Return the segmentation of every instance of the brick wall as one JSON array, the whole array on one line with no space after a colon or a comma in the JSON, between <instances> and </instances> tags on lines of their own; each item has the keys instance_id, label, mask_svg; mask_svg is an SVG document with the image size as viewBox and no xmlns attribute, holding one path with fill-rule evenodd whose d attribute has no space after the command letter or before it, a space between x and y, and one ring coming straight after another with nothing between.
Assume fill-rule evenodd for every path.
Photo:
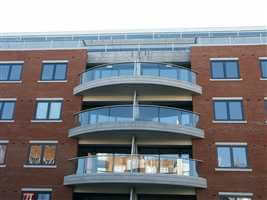
<instances>
[{"instance_id":1,"label":"brick wall","mask_svg":"<svg viewBox=\"0 0 267 200\"><path fill-rule=\"evenodd\" d=\"M198 191L198 200L217 199L218 192L249 192L254 193L253 200L265 200L267 195L267 125L264 125L264 97L267 97L267 81L260 79L260 69L258 57L267 57L267 45L257 46L231 46L225 47L221 46L199 47L193 47L191 57L193 71L194 70L198 72L198 84L203 87L203 94L200 96L194 96L193 101L194 111L200 113L200 127L205 130L205 139L201 140L194 140L193 145L194 157L203 161L200 168L200 172L201 176L207 178L208 184L208 189ZM252 172L216 172L217 160L215 142L248 142L248 160L253 170ZM212 123L213 116L212 101L212 97L243 97L244 111L247 124L218 124ZM210 57L239 57L241 81L210 81Z\"/></svg>"},{"instance_id":2,"label":"brick wall","mask_svg":"<svg viewBox=\"0 0 267 200\"><path fill-rule=\"evenodd\" d=\"M0 169L0 200L15 200L20 199L21 192L21 188L34 188L38 187L53 188L53 199L60 200L72 200L72 189L63 186L63 179L64 175L68 174L70 170L68 169L69 159L76 156L77 147L76 140L68 138L68 129L74 126L73 113L79 111L81 106L81 97L77 97L73 95L73 88L79 84L79 78L78 74L84 70L87 62L87 50L48 50L46 51L4 51L0 52L0 61L6 61L19 60L24 61L22 76L22 83L10 83L8 84L0 83L0 98L17 98L15 113L15 123L0 123L0 140L9 140L7 152L7 167ZM58 140L56 156L57 169L32 169L23 167L28 157L29 145L29 140ZM30 123L34 115L36 98L54 98L59 97L64 98L63 105L62 123ZM65 83L40 83L36 82L40 79L42 60L69 60L67 77L68 81Z\"/></svg>"}]
</instances>

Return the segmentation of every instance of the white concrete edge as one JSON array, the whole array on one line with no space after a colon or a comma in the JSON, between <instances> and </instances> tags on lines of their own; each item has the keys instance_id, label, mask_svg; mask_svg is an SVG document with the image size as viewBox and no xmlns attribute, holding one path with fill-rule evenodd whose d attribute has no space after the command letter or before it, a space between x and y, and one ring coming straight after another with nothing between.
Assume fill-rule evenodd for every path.
<instances>
[{"instance_id":1,"label":"white concrete edge","mask_svg":"<svg viewBox=\"0 0 267 200\"><path fill-rule=\"evenodd\" d=\"M5 144L9 143L9 140L0 140L0 144Z\"/></svg>"},{"instance_id":2,"label":"white concrete edge","mask_svg":"<svg viewBox=\"0 0 267 200\"><path fill-rule=\"evenodd\" d=\"M264 100L267 100L267 97L264 97Z\"/></svg>"},{"instance_id":3,"label":"white concrete edge","mask_svg":"<svg viewBox=\"0 0 267 200\"><path fill-rule=\"evenodd\" d=\"M49 81L45 81L39 80L36 82L41 83L65 83L69 81L65 80L62 80L58 81L60 80L54 81L56 80ZM0 81L0 83L1 83L1 82Z\"/></svg>"},{"instance_id":4,"label":"white concrete edge","mask_svg":"<svg viewBox=\"0 0 267 200\"><path fill-rule=\"evenodd\" d=\"M0 165L0 168L5 168L6 167L5 163L4 165Z\"/></svg>"},{"instance_id":5,"label":"white concrete edge","mask_svg":"<svg viewBox=\"0 0 267 200\"><path fill-rule=\"evenodd\" d=\"M22 83L22 81L0 81L0 85L2 83Z\"/></svg>"},{"instance_id":6,"label":"white concrete edge","mask_svg":"<svg viewBox=\"0 0 267 200\"><path fill-rule=\"evenodd\" d=\"M36 100L64 100L64 98L36 98Z\"/></svg>"},{"instance_id":7,"label":"white concrete edge","mask_svg":"<svg viewBox=\"0 0 267 200\"><path fill-rule=\"evenodd\" d=\"M45 192L52 192L52 188L22 188L21 191L27 191L25 192L29 191L32 192L36 191Z\"/></svg>"},{"instance_id":8,"label":"white concrete edge","mask_svg":"<svg viewBox=\"0 0 267 200\"><path fill-rule=\"evenodd\" d=\"M24 168L57 168L57 166L55 165L24 165Z\"/></svg>"},{"instance_id":9,"label":"white concrete edge","mask_svg":"<svg viewBox=\"0 0 267 200\"><path fill-rule=\"evenodd\" d=\"M24 62L25 61L17 60L13 60L15 61L9 60L11 61L0 61L0 64L23 64Z\"/></svg>"},{"instance_id":10,"label":"white concrete edge","mask_svg":"<svg viewBox=\"0 0 267 200\"><path fill-rule=\"evenodd\" d=\"M63 120L31 120L32 123L56 123L63 122Z\"/></svg>"},{"instance_id":11,"label":"white concrete edge","mask_svg":"<svg viewBox=\"0 0 267 200\"><path fill-rule=\"evenodd\" d=\"M237 57L218 57L220 58L216 57L218 58L210 58L210 60L215 60L213 61L219 60L217 61L224 60L239 60L239 58Z\"/></svg>"},{"instance_id":12,"label":"white concrete edge","mask_svg":"<svg viewBox=\"0 0 267 200\"><path fill-rule=\"evenodd\" d=\"M219 195L223 195L236 196L253 196L253 193L238 192L219 192Z\"/></svg>"},{"instance_id":13,"label":"white concrete edge","mask_svg":"<svg viewBox=\"0 0 267 200\"><path fill-rule=\"evenodd\" d=\"M252 172L252 169L244 168L246 169L240 168L215 168L215 171L224 171L229 172L227 171L232 172L236 172L234 171L239 172Z\"/></svg>"},{"instance_id":14,"label":"white concrete edge","mask_svg":"<svg viewBox=\"0 0 267 200\"><path fill-rule=\"evenodd\" d=\"M9 49L0 49L0 53L2 51L44 51L53 50L51 51L55 50L53 51L58 50L86 50L89 48L85 47L80 47L74 48L76 47L69 48L65 48L61 47L63 48L19 48L15 49L17 48Z\"/></svg>"},{"instance_id":15,"label":"white concrete edge","mask_svg":"<svg viewBox=\"0 0 267 200\"><path fill-rule=\"evenodd\" d=\"M267 78L260 78L260 80L267 80Z\"/></svg>"},{"instance_id":16,"label":"white concrete edge","mask_svg":"<svg viewBox=\"0 0 267 200\"><path fill-rule=\"evenodd\" d=\"M259 57L259 60L267 60L267 57Z\"/></svg>"},{"instance_id":17,"label":"white concrete edge","mask_svg":"<svg viewBox=\"0 0 267 200\"><path fill-rule=\"evenodd\" d=\"M70 61L66 60L43 60L42 63L67 63Z\"/></svg>"},{"instance_id":18,"label":"white concrete edge","mask_svg":"<svg viewBox=\"0 0 267 200\"><path fill-rule=\"evenodd\" d=\"M11 123L15 122L15 120L0 120L0 123Z\"/></svg>"},{"instance_id":19,"label":"white concrete edge","mask_svg":"<svg viewBox=\"0 0 267 200\"><path fill-rule=\"evenodd\" d=\"M244 79L241 78L239 79L208 79L211 81L240 81Z\"/></svg>"},{"instance_id":20,"label":"white concrete edge","mask_svg":"<svg viewBox=\"0 0 267 200\"><path fill-rule=\"evenodd\" d=\"M29 143L34 144L56 144L59 142L56 140L30 140Z\"/></svg>"},{"instance_id":21,"label":"white concrete edge","mask_svg":"<svg viewBox=\"0 0 267 200\"><path fill-rule=\"evenodd\" d=\"M18 99L16 98L0 98L0 101L16 101Z\"/></svg>"},{"instance_id":22,"label":"white concrete edge","mask_svg":"<svg viewBox=\"0 0 267 200\"><path fill-rule=\"evenodd\" d=\"M245 142L217 142L214 144L219 145L223 145L238 146L245 146L249 145Z\"/></svg>"},{"instance_id":23,"label":"white concrete edge","mask_svg":"<svg viewBox=\"0 0 267 200\"><path fill-rule=\"evenodd\" d=\"M225 124L244 124L249 123L245 120L239 121L217 121L213 120L212 123Z\"/></svg>"},{"instance_id":24,"label":"white concrete edge","mask_svg":"<svg viewBox=\"0 0 267 200\"><path fill-rule=\"evenodd\" d=\"M243 100L243 97L212 97L213 100Z\"/></svg>"}]
</instances>

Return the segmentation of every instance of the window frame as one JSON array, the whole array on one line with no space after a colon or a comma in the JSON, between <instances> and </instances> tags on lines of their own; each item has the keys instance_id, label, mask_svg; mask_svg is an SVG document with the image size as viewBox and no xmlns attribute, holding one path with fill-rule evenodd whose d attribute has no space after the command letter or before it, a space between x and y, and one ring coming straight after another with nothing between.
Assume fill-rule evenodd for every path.
<instances>
[{"instance_id":1,"label":"window frame","mask_svg":"<svg viewBox=\"0 0 267 200\"><path fill-rule=\"evenodd\" d=\"M57 81L65 81L67 80L68 66L68 62L43 62L42 64L40 77L40 81L49 81L47 82L52 81L50 82ZM57 65L61 65L59 64L64 64L66 65L65 76L64 74L64 79L55 79L55 77ZM53 70L52 79L42 79L42 77L44 70L45 65L47 65L48 64L53 65Z\"/></svg>"},{"instance_id":2,"label":"window frame","mask_svg":"<svg viewBox=\"0 0 267 200\"><path fill-rule=\"evenodd\" d=\"M250 169L250 164L248 158L248 146L246 145L228 145L224 144L226 145L216 145L216 149L217 161L217 168L222 169ZM237 148L235 147L239 148L241 148L239 147L245 148L246 156L247 166L245 167L236 167L235 168L234 163L233 148ZM223 167L219 166L219 161L218 148L221 148L219 147L224 147L224 148L226 147L230 149L230 156L231 166L229 167Z\"/></svg>"},{"instance_id":3,"label":"window frame","mask_svg":"<svg viewBox=\"0 0 267 200\"><path fill-rule=\"evenodd\" d=\"M8 121L16 119L15 118L16 104L16 100L3 100L5 99L1 100L0 101L2 103L0 107L0 121ZM4 103L6 103L7 102L13 102L14 103L14 107L12 115L12 118L10 119L2 119L2 116Z\"/></svg>"},{"instance_id":4,"label":"window frame","mask_svg":"<svg viewBox=\"0 0 267 200\"><path fill-rule=\"evenodd\" d=\"M237 200L237 198L251 198L249 199L253 200L251 196L247 196L237 195L219 195L219 200L223 200L224 197L229 198L234 198L234 200Z\"/></svg>"},{"instance_id":5,"label":"window frame","mask_svg":"<svg viewBox=\"0 0 267 200\"><path fill-rule=\"evenodd\" d=\"M260 67L261 77L263 79L267 79L267 76L263 76L263 64L261 63L266 62L267 64L267 59L260 59L259 62Z\"/></svg>"},{"instance_id":6,"label":"window frame","mask_svg":"<svg viewBox=\"0 0 267 200\"><path fill-rule=\"evenodd\" d=\"M211 79L218 80L230 79L230 80L234 79L238 80L241 79L240 72L240 67L239 60L234 60L228 59L230 60L210 60L210 73L211 73L210 75ZM236 62L237 64L237 69L238 77L227 77L226 74L226 62ZM216 62L221 62L223 65L223 77L221 78L217 78L213 76L213 66L212 64Z\"/></svg>"},{"instance_id":7,"label":"window frame","mask_svg":"<svg viewBox=\"0 0 267 200\"><path fill-rule=\"evenodd\" d=\"M24 63L15 63L11 62L9 63L0 63L0 68L2 64L3 65L8 65L9 67L8 72L8 76L6 80L0 80L0 84L2 82L14 82L21 81L22 79L22 75L24 67L23 68ZM12 68L13 68L13 65L20 65L21 67L20 76L18 80L10 80Z\"/></svg>"},{"instance_id":8,"label":"window frame","mask_svg":"<svg viewBox=\"0 0 267 200\"><path fill-rule=\"evenodd\" d=\"M39 121L47 120L52 121L62 120L63 106L63 100L36 100L35 106L34 119L34 120ZM48 103L48 107L47 111L46 118L42 119L38 119L36 115L37 113L38 103L41 103L39 102L44 103ZM51 109L51 104L54 103L59 103L59 102L61 103L61 107L59 117L58 119L49 119L49 117Z\"/></svg>"},{"instance_id":9,"label":"window frame","mask_svg":"<svg viewBox=\"0 0 267 200\"><path fill-rule=\"evenodd\" d=\"M35 195L38 194L50 194L50 199L48 200L52 200L52 191L38 191L32 190L34 191L28 190L30 191L22 191L21 194L21 199L24 200L23 197L24 193L34 193Z\"/></svg>"},{"instance_id":10,"label":"window frame","mask_svg":"<svg viewBox=\"0 0 267 200\"><path fill-rule=\"evenodd\" d=\"M0 146L1 145L7 146L6 147L4 158L4 162L2 163L0 163L0 166L5 166L7 161L7 153L8 147L8 143L6 143L0 142Z\"/></svg>"},{"instance_id":11,"label":"window frame","mask_svg":"<svg viewBox=\"0 0 267 200\"><path fill-rule=\"evenodd\" d=\"M25 165L28 166L56 166L57 164L56 165L57 153L57 143L30 143L28 150L27 158L26 163ZM53 165L49 164L44 164L43 162L43 158L46 144L47 145L51 145L55 146L55 163ZM31 147L35 145L37 145L41 146L41 153L40 157L41 161L40 164L32 164L29 162L29 158L31 151Z\"/></svg>"},{"instance_id":12,"label":"window frame","mask_svg":"<svg viewBox=\"0 0 267 200\"><path fill-rule=\"evenodd\" d=\"M213 99L213 120L216 121L238 121L236 122L240 121L244 121L245 120L245 116L244 109L243 100L241 99L235 99L237 100L233 99L229 100L227 99L223 100L225 99ZM242 119L231 119L230 116L230 112L229 103L231 102L240 102L241 104ZM216 113L215 106L215 102L225 102L226 104L227 119L216 119Z\"/></svg>"}]
</instances>

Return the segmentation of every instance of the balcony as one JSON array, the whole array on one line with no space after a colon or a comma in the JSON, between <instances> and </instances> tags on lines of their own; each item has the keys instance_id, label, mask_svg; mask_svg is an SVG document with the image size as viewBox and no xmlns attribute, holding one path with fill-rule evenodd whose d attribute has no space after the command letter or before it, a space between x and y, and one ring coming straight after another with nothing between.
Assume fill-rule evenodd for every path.
<instances>
[{"instance_id":1,"label":"balcony","mask_svg":"<svg viewBox=\"0 0 267 200\"><path fill-rule=\"evenodd\" d=\"M103 154L94 156L76 158L71 160L75 170L73 174L64 177L64 185L91 184L118 184L137 185L141 184L144 185L167 185L184 187L205 188L207 187L206 179L198 177L197 167L198 161L190 159L183 159L178 157L178 155L117 155Z\"/></svg>"},{"instance_id":2,"label":"balcony","mask_svg":"<svg viewBox=\"0 0 267 200\"><path fill-rule=\"evenodd\" d=\"M144 62L140 63L136 62L130 62L128 63L121 63L105 65L102 65L98 67L89 69L89 70L81 74L80 79L80 85L74 88L74 95L81 95L119 95L119 96L126 95L133 95L134 91L140 92L140 94L153 95L183 95L202 94L202 88L196 84L196 73L187 68L174 65L157 63L152 63Z\"/></svg>"},{"instance_id":3,"label":"balcony","mask_svg":"<svg viewBox=\"0 0 267 200\"><path fill-rule=\"evenodd\" d=\"M86 110L79 113L75 114L75 128L69 129L69 137L76 137L80 138L100 135L103 136L111 135L120 136L124 135L125 136L147 137L162 136L175 136L181 138L204 138L204 131L196 127L200 116L196 113L176 108L150 105L119 105L117 106L109 106Z\"/></svg>"}]
</instances>

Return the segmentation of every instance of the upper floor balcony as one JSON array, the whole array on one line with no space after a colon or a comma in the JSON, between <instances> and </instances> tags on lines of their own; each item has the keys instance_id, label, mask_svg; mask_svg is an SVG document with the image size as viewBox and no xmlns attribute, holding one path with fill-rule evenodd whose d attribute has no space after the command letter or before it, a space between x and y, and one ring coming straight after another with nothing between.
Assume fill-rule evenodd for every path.
<instances>
[{"instance_id":1,"label":"upper floor balcony","mask_svg":"<svg viewBox=\"0 0 267 200\"><path fill-rule=\"evenodd\" d=\"M196 75L191 69L175 65L159 63L139 62L127 62L129 63L106 64L88 70L80 75L80 85L74 88L74 95L97 95L101 96L118 95L133 95L134 91L141 93L139 94L154 95L183 95L202 94L202 88L197 84Z\"/></svg>"},{"instance_id":2,"label":"upper floor balcony","mask_svg":"<svg viewBox=\"0 0 267 200\"><path fill-rule=\"evenodd\" d=\"M69 130L69 137L84 137L100 135L105 136L105 135L134 136L138 137L147 136L151 137L156 136L175 136L181 138L204 138L204 132L197 127L199 119L199 115L190 111L169 107L150 105L118 105L116 106L108 106L86 110L75 114L75 127Z\"/></svg>"},{"instance_id":3,"label":"upper floor balcony","mask_svg":"<svg viewBox=\"0 0 267 200\"><path fill-rule=\"evenodd\" d=\"M141 184L145 187L147 185L170 185L180 187L207 188L207 184L206 179L199 177L197 167L199 162L196 160L179 158L179 155L123 155L114 155L105 154L93 156L83 157L76 158L72 160L73 164L73 169L72 174L64 177L64 185L98 184L119 184L136 185Z\"/></svg>"}]
</instances>

